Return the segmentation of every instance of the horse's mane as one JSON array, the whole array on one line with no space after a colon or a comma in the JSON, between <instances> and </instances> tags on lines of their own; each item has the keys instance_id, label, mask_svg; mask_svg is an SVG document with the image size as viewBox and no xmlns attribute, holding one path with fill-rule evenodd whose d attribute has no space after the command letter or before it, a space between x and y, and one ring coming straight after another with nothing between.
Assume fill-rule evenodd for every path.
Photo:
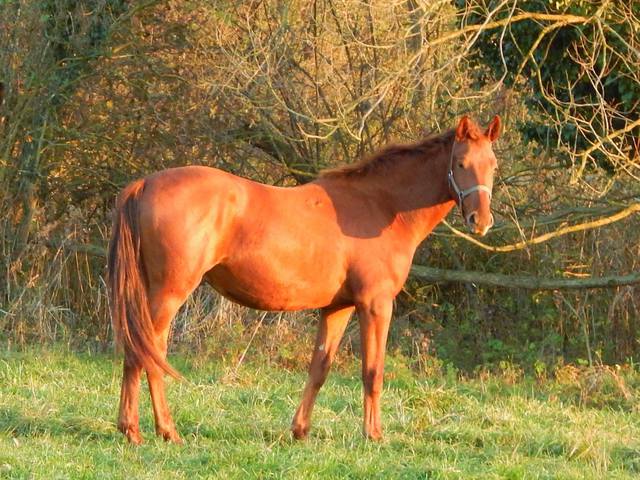
<instances>
[{"instance_id":1,"label":"horse's mane","mask_svg":"<svg viewBox=\"0 0 640 480\"><path fill-rule=\"evenodd\" d=\"M418 154L427 158L433 155L436 150L451 143L456 131L452 129L438 134L431 134L417 142L400 144L393 143L384 147L379 150L355 163L324 170L320 172L320 177L342 177L363 176L374 172L378 172L391 166L401 157L408 155Z\"/></svg>"}]
</instances>

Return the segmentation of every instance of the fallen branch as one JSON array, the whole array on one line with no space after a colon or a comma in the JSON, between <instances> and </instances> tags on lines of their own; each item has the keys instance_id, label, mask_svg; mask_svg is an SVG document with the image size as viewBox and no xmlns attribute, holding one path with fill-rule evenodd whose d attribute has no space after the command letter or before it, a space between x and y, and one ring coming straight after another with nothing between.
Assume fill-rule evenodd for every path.
<instances>
[{"instance_id":1,"label":"fallen branch","mask_svg":"<svg viewBox=\"0 0 640 480\"><path fill-rule=\"evenodd\" d=\"M636 284L640 283L640 272L627 275L583 278L578 279L556 278L550 278L522 275L510 275L472 271L442 269L423 266L414 264L411 269L411 275L426 281L435 283L444 282L461 282L509 288L518 288L536 290L607 288ZM106 257L106 250L102 247L96 245L73 243L68 242L62 245L56 245L56 248L63 248L78 253L82 253L99 257Z\"/></svg>"},{"instance_id":2,"label":"fallen branch","mask_svg":"<svg viewBox=\"0 0 640 480\"><path fill-rule=\"evenodd\" d=\"M430 282L461 282L509 288L518 288L532 290L582 289L597 288L609 288L640 283L640 272L627 275L583 278L578 279L558 278L548 278L524 275L510 275L472 271L451 270L435 268L418 265L412 265L411 276Z\"/></svg>"},{"instance_id":3,"label":"fallen branch","mask_svg":"<svg viewBox=\"0 0 640 480\"><path fill-rule=\"evenodd\" d=\"M49 248L57 250L66 250L75 253L82 253L97 257L107 257L106 247L87 243L83 243L68 241L59 241L51 240L44 243Z\"/></svg>"}]
</instances>

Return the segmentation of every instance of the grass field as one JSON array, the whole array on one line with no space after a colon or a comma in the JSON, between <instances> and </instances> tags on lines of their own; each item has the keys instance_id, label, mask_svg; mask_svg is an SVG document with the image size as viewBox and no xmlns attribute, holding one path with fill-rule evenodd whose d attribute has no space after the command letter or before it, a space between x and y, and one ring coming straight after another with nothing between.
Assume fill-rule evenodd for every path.
<instances>
[{"instance_id":1,"label":"grass field","mask_svg":"<svg viewBox=\"0 0 640 480\"><path fill-rule=\"evenodd\" d=\"M288 371L266 362L243 363L237 371L222 364L194 362L187 357L173 358L173 362L184 374L187 381L169 383L168 393L178 427L186 443L178 447L155 439L148 395L144 386L141 420L146 442L142 447L129 446L114 426L120 382L120 363L109 355L82 354L51 347L20 352L0 351L0 478L485 478L638 478L640 474L640 414L637 401L638 371L627 372L624 385L600 377L568 371L566 379L539 381L524 378L512 382L495 374L461 381L455 374L429 378L412 372L399 360L389 357L383 407L385 439L378 443L366 441L361 436L361 389L356 360L332 373L320 396L309 441L293 442L287 428L304 384L305 373Z\"/></svg>"}]
</instances>

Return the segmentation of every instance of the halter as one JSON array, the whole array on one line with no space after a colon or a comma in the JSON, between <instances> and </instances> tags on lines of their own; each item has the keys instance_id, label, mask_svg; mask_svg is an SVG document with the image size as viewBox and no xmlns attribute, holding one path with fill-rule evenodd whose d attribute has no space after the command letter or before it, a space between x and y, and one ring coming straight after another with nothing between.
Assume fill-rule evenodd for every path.
<instances>
[{"instance_id":1,"label":"halter","mask_svg":"<svg viewBox=\"0 0 640 480\"><path fill-rule=\"evenodd\" d=\"M463 207L463 200L472 193L478 191L485 191L489 196L490 201L492 197L492 190L487 186L482 184L478 184L464 190L460 189L455 180L453 172L453 154L455 143L455 139L453 140L450 156L450 163L448 173L448 182L450 186L457 195L457 203L464 218Z\"/></svg>"}]
</instances>

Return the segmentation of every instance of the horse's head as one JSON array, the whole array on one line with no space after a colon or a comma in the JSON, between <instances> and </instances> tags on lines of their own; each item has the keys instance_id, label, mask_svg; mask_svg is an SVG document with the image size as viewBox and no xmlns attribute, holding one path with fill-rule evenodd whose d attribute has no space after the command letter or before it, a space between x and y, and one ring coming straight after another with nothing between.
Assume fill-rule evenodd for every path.
<instances>
[{"instance_id":1,"label":"horse's head","mask_svg":"<svg viewBox=\"0 0 640 480\"><path fill-rule=\"evenodd\" d=\"M493 225L494 221L490 206L494 174L497 167L497 161L492 149L492 143L498 138L500 129L500 116L495 116L484 133L469 117L465 116L460 121L455 132L455 138L451 151L448 178L450 188L453 196L460 208L466 224L473 233L484 235Z\"/></svg>"}]
</instances>

